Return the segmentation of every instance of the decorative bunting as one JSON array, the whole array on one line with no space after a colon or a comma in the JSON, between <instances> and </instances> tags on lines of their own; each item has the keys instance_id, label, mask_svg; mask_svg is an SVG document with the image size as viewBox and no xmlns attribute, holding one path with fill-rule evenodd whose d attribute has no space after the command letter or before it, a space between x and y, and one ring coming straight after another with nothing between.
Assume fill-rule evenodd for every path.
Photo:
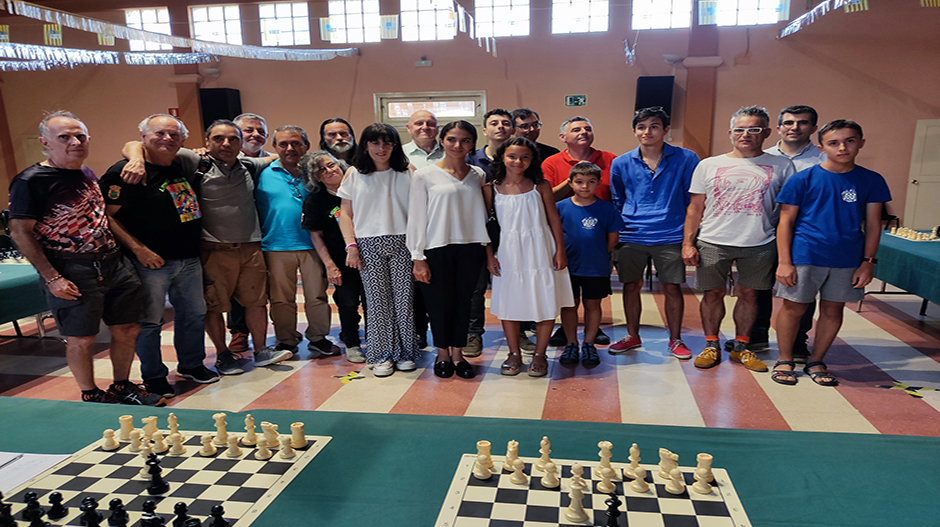
<instances>
[{"instance_id":1,"label":"decorative bunting","mask_svg":"<svg viewBox=\"0 0 940 527\"><path fill-rule=\"evenodd\" d=\"M0 25L0 42L10 42L10 30L9 25Z\"/></svg>"},{"instance_id":2,"label":"decorative bunting","mask_svg":"<svg viewBox=\"0 0 940 527\"><path fill-rule=\"evenodd\" d=\"M98 44L102 46L115 46L115 37L112 35L107 35L99 33L97 36L98 40Z\"/></svg>"},{"instance_id":3,"label":"decorative bunting","mask_svg":"<svg viewBox=\"0 0 940 527\"><path fill-rule=\"evenodd\" d=\"M844 7L848 10L849 5L854 3L863 2L867 10L867 0L825 0L819 4L810 11L795 19L780 32L778 38L783 38L799 31L805 27L817 21L818 19L827 14L832 10L840 7Z\"/></svg>"},{"instance_id":4,"label":"decorative bunting","mask_svg":"<svg viewBox=\"0 0 940 527\"><path fill-rule=\"evenodd\" d=\"M49 63L51 67L72 67L76 65L91 64L95 65L116 64L120 63L118 52L74 49L11 43L2 43L0 47L0 59L11 59L30 62L35 61Z\"/></svg>"},{"instance_id":5,"label":"decorative bunting","mask_svg":"<svg viewBox=\"0 0 940 527\"><path fill-rule=\"evenodd\" d=\"M399 17L396 13L395 15L384 15L380 16L380 39L398 39L399 21Z\"/></svg>"},{"instance_id":6,"label":"decorative bunting","mask_svg":"<svg viewBox=\"0 0 940 527\"><path fill-rule=\"evenodd\" d=\"M790 0L780 0L777 7L778 17L778 22L783 22L789 20Z\"/></svg>"},{"instance_id":7,"label":"decorative bunting","mask_svg":"<svg viewBox=\"0 0 940 527\"><path fill-rule=\"evenodd\" d=\"M698 25L713 25L717 24L717 8L718 0L699 0L698 5L699 20Z\"/></svg>"},{"instance_id":8,"label":"decorative bunting","mask_svg":"<svg viewBox=\"0 0 940 527\"><path fill-rule=\"evenodd\" d=\"M921 6L924 7L940 7L940 0L921 0Z\"/></svg>"},{"instance_id":9,"label":"decorative bunting","mask_svg":"<svg viewBox=\"0 0 940 527\"><path fill-rule=\"evenodd\" d=\"M846 0L844 7L844 11L847 13L854 12L867 11L869 8L868 4L868 0Z\"/></svg>"},{"instance_id":10,"label":"decorative bunting","mask_svg":"<svg viewBox=\"0 0 940 527\"><path fill-rule=\"evenodd\" d=\"M332 26L330 17L319 17L320 38L322 41L327 42L332 40Z\"/></svg>"},{"instance_id":11,"label":"decorative bunting","mask_svg":"<svg viewBox=\"0 0 940 527\"><path fill-rule=\"evenodd\" d=\"M159 53L137 52L125 52L123 55L125 63L129 65L166 65L197 64L219 62L219 57L205 53Z\"/></svg>"},{"instance_id":12,"label":"decorative bunting","mask_svg":"<svg viewBox=\"0 0 940 527\"><path fill-rule=\"evenodd\" d=\"M61 24L44 24L44 42L46 46L63 46L62 32Z\"/></svg>"},{"instance_id":13,"label":"decorative bunting","mask_svg":"<svg viewBox=\"0 0 940 527\"><path fill-rule=\"evenodd\" d=\"M458 29L461 33L465 33L467 31L466 20L466 11L462 6L458 4L457 6L458 10Z\"/></svg>"}]
</instances>

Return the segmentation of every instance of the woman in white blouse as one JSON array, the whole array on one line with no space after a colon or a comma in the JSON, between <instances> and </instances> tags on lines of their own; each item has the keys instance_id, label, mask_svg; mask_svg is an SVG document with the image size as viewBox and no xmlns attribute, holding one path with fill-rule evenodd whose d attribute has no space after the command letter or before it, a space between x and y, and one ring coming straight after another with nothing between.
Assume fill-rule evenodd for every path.
<instances>
[{"instance_id":1,"label":"woman in white blouse","mask_svg":"<svg viewBox=\"0 0 940 527\"><path fill-rule=\"evenodd\" d=\"M347 265L360 270L368 307L366 314L368 332L366 362L373 367L373 375L380 377L390 376L396 370L411 371L416 369L415 359L419 355L413 321L413 288L412 261L405 243L410 185L412 174L397 130L386 123L374 123L363 130L349 169L336 194L342 199L340 225L346 246Z\"/></svg>"},{"instance_id":2,"label":"woman in white blouse","mask_svg":"<svg viewBox=\"0 0 940 527\"><path fill-rule=\"evenodd\" d=\"M439 350L434 372L438 377L447 378L456 374L463 378L475 377L474 367L462 356L462 349L467 343L471 296L486 260L485 245L490 242L485 227L486 213L481 190L486 175L479 167L467 165L466 156L474 151L477 138L475 126L463 120L446 124L439 132L445 158L414 173L411 186L406 243L414 264L414 277L420 284L428 312L434 343Z\"/></svg>"}]
</instances>

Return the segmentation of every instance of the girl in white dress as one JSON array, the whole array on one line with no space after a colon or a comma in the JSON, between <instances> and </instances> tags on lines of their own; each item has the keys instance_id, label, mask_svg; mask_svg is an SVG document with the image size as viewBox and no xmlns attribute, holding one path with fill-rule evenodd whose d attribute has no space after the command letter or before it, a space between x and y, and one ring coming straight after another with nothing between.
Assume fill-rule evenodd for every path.
<instances>
[{"instance_id":1,"label":"girl in white dress","mask_svg":"<svg viewBox=\"0 0 940 527\"><path fill-rule=\"evenodd\" d=\"M551 186L543 177L535 144L525 138L517 137L506 142L497 151L491 166L493 181L485 190L484 196L488 210L495 199L495 210L500 226L500 240L496 253L487 245L488 269L493 274L490 312L500 319L505 335L519 335L519 321L536 320L536 349L528 372L528 376L541 377L548 373L546 351L552 328L561 308L575 305L568 273L561 222L555 204ZM518 339L507 338L510 353L500 369L503 375L515 375L519 373L521 358Z\"/></svg>"}]
</instances>

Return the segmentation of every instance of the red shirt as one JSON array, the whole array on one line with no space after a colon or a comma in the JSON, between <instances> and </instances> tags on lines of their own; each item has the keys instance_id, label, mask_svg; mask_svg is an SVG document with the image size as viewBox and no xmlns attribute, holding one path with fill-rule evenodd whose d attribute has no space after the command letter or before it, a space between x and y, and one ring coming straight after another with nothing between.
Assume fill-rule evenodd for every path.
<instances>
[{"instance_id":1,"label":"red shirt","mask_svg":"<svg viewBox=\"0 0 940 527\"><path fill-rule=\"evenodd\" d=\"M541 166L545 178L554 187L569 179L569 173L571 168L580 161L572 158L566 149L559 153L551 156L544 160ZM602 171L600 183L595 193L596 197L605 201L611 202L610 183L610 166L616 156L610 152L597 150L592 148L590 162L598 166Z\"/></svg>"}]
</instances>

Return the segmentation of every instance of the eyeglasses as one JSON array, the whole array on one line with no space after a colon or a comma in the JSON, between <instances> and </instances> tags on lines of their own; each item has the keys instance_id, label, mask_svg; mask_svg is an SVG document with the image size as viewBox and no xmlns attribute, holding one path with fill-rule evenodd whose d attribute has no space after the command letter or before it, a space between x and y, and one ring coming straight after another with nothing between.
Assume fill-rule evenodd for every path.
<instances>
[{"instance_id":1,"label":"eyeglasses","mask_svg":"<svg viewBox=\"0 0 940 527\"><path fill-rule=\"evenodd\" d=\"M810 126L812 121L806 120L796 120L798 121L790 120L786 120L781 122L781 126L785 127L802 126Z\"/></svg>"},{"instance_id":2,"label":"eyeglasses","mask_svg":"<svg viewBox=\"0 0 940 527\"><path fill-rule=\"evenodd\" d=\"M330 171L336 167L338 165L334 162L329 162L329 163L323 166L317 168L316 171L319 174L326 173L324 172Z\"/></svg>"},{"instance_id":3,"label":"eyeglasses","mask_svg":"<svg viewBox=\"0 0 940 527\"><path fill-rule=\"evenodd\" d=\"M731 130L734 135L742 135L746 133L750 135L757 135L761 134L765 130L768 128L758 127L750 127L748 128L734 128Z\"/></svg>"},{"instance_id":4,"label":"eyeglasses","mask_svg":"<svg viewBox=\"0 0 940 527\"><path fill-rule=\"evenodd\" d=\"M534 123L523 123L516 126L519 129L524 131L539 130L543 125L542 121L538 121Z\"/></svg>"}]
</instances>

